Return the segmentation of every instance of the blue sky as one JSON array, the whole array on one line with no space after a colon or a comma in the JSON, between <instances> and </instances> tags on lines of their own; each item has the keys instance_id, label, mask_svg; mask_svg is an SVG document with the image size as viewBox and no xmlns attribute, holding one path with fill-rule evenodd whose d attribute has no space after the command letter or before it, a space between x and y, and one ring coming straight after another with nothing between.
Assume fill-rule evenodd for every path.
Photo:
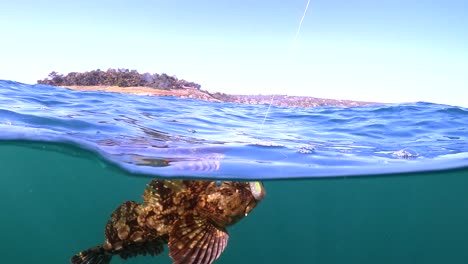
<instances>
[{"instance_id":1,"label":"blue sky","mask_svg":"<svg viewBox=\"0 0 468 264\"><path fill-rule=\"evenodd\" d=\"M118 68L136 69L140 72L165 73L202 84L204 90L240 94L274 94L305 95L328 98L391 102L427 101L468 107L468 1L436 0L432 1L414 0L311 0L298 39L293 39L308 0L249 0L183 1L173 0L143 1L139 0L127 1L53 1L10 1L0 0L0 78L28 83L44 78L53 70L64 73L97 69Z\"/></svg>"}]
</instances>

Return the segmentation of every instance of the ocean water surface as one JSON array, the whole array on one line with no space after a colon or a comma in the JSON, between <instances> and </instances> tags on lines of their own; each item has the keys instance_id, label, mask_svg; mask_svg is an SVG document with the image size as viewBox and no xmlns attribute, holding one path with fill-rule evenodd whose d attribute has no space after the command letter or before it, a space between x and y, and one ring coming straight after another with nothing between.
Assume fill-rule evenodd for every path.
<instances>
[{"instance_id":1,"label":"ocean water surface","mask_svg":"<svg viewBox=\"0 0 468 264\"><path fill-rule=\"evenodd\" d=\"M262 179L267 190L267 197L249 216L229 229L230 237L228 246L217 263L468 263L468 109L428 103L419 103L342 108L337 107L297 108L272 107L263 123L269 105L241 105L209 102L169 97L154 97L98 92L83 92L41 85L28 85L10 81L0 81L0 204L3 208L0 221L2 263L68 263L70 257L80 251L103 242L105 224L113 210L125 200L140 200L146 183L156 178ZM166 252L157 257L140 257L129 260L125 263L171 263ZM116 257L111 263L124 263Z\"/></svg>"}]
</instances>

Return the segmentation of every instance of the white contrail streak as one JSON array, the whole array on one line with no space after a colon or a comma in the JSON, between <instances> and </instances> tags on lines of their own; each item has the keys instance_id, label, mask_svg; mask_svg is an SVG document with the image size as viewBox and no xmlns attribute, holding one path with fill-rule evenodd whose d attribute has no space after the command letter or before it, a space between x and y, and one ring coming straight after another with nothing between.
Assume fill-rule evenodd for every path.
<instances>
[{"instance_id":1,"label":"white contrail streak","mask_svg":"<svg viewBox=\"0 0 468 264\"><path fill-rule=\"evenodd\" d=\"M301 19L298 27L294 38L294 42L295 42L299 35L303 21L305 17L309 6L310 0L308 0L307 4L304 11L303 15Z\"/></svg>"},{"instance_id":2,"label":"white contrail streak","mask_svg":"<svg viewBox=\"0 0 468 264\"><path fill-rule=\"evenodd\" d=\"M305 17L309 6L310 0L308 0L303 14L300 21L299 26L298 25L297 31L293 40L293 42L295 42L299 35L303 21ZM263 127L267 117L270 111L270 109L273 103L274 99L274 94L271 99L271 101L268 108L266 113L265 114L263 121L262 121L260 130L263 130Z\"/></svg>"}]
</instances>

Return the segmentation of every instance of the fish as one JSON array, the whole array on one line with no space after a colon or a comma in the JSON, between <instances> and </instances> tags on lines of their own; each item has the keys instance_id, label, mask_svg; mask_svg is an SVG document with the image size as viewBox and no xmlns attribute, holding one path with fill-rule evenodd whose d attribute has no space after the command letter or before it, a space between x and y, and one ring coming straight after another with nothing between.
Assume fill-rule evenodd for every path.
<instances>
[{"instance_id":1,"label":"fish","mask_svg":"<svg viewBox=\"0 0 468 264\"><path fill-rule=\"evenodd\" d=\"M121 204L112 214L105 227L105 239L104 244L90 248L71 257L70 262L74 264L108 264L114 255L126 259L140 255L147 255L156 256L164 251L164 245L167 244L170 256L175 264L210 264L218 259L227 246L229 235L226 229L248 215L266 195L265 189L262 182L219 181L199 180L168 180L156 179L147 184L143 194L143 202L127 201Z\"/></svg>"}]
</instances>

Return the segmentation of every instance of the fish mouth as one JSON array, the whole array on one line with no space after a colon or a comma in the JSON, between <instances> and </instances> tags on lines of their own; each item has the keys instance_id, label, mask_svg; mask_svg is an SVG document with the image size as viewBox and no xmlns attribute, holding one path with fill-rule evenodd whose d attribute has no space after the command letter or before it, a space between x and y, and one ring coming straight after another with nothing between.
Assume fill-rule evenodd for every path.
<instances>
[{"instance_id":1,"label":"fish mouth","mask_svg":"<svg viewBox=\"0 0 468 264\"><path fill-rule=\"evenodd\" d=\"M249 184L250 190L252 194L256 201L260 201L263 200L266 194L265 189L262 182L258 181L254 182L249 182Z\"/></svg>"}]
</instances>

